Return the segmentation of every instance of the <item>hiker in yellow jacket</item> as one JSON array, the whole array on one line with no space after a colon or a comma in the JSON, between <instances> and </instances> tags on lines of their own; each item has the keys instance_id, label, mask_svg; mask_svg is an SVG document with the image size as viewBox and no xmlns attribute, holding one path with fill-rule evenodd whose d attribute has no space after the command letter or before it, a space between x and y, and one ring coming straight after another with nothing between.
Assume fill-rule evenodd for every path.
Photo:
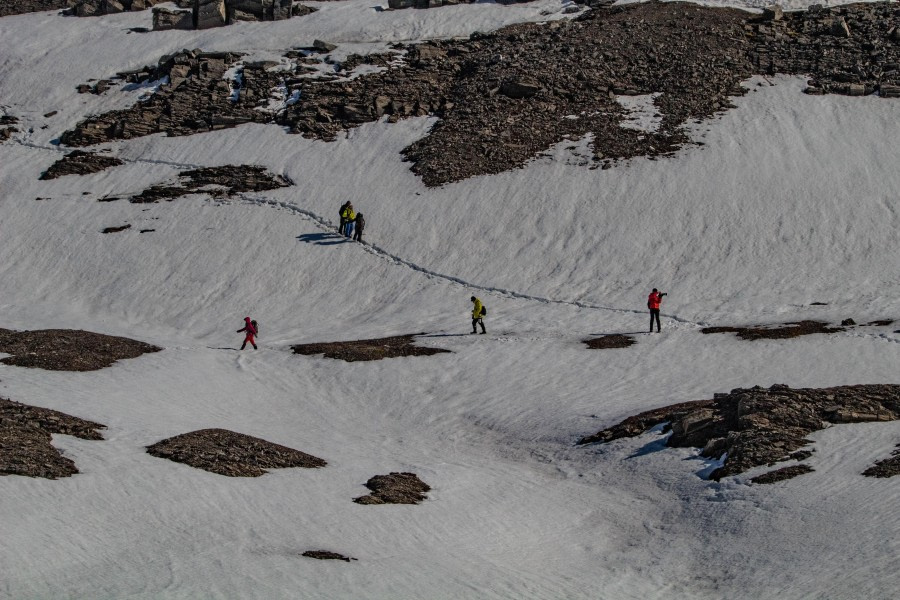
<instances>
[{"instance_id":1,"label":"hiker in yellow jacket","mask_svg":"<svg viewBox=\"0 0 900 600\"><path fill-rule=\"evenodd\" d=\"M486 333L483 317L486 315L486 310L481 300L472 295L471 300L474 304L472 315L472 323L473 329L472 334L476 334L477 330L476 326L480 323L482 335Z\"/></svg>"},{"instance_id":2,"label":"hiker in yellow jacket","mask_svg":"<svg viewBox=\"0 0 900 600\"><path fill-rule=\"evenodd\" d=\"M342 211L340 215L345 224L342 234L346 237L351 237L353 233L354 223L356 218L356 214L351 203L348 202L346 206Z\"/></svg>"}]
</instances>

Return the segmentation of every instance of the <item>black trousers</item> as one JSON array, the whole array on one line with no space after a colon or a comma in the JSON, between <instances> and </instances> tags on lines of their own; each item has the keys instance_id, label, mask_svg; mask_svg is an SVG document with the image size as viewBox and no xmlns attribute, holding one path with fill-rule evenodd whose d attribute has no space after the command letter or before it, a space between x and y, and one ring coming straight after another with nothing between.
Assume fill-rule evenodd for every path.
<instances>
[{"instance_id":1,"label":"black trousers","mask_svg":"<svg viewBox=\"0 0 900 600\"><path fill-rule=\"evenodd\" d=\"M659 317L660 313L660 309L650 309L650 331L651 333L653 330L654 317L656 322L657 328L657 332L660 332L661 329L660 324L660 319Z\"/></svg>"},{"instance_id":2,"label":"black trousers","mask_svg":"<svg viewBox=\"0 0 900 600\"><path fill-rule=\"evenodd\" d=\"M476 325L480 324L482 332L482 333L486 333L485 326L482 318L472 318L473 333L476 333L477 331Z\"/></svg>"}]
</instances>

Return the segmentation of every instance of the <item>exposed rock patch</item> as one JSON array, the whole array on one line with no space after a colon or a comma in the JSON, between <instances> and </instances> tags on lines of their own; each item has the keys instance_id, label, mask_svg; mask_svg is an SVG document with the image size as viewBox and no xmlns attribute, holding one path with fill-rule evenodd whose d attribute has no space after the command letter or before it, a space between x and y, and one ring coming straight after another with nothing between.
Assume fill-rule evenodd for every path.
<instances>
[{"instance_id":1,"label":"exposed rock patch","mask_svg":"<svg viewBox=\"0 0 900 600\"><path fill-rule=\"evenodd\" d=\"M323 354L327 358L340 359L348 362L361 361L371 361L397 357L414 356L427 356L451 351L445 349L414 346L415 336L420 334L403 335L377 339L322 343L300 344L290 346L295 354L314 355Z\"/></svg>"},{"instance_id":2,"label":"exposed rock patch","mask_svg":"<svg viewBox=\"0 0 900 600\"><path fill-rule=\"evenodd\" d=\"M794 478L800 475L813 472L813 468L805 464L793 465L774 470L750 479L752 483L761 484L769 484Z\"/></svg>"},{"instance_id":3,"label":"exposed rock patch","mask_svg":"<svg viewBox=\"0 0 900 600\"><path fill-rule=\"evenodd\" d=\"M388 0L388 7L393 10L411 8L424 9L463 4L469 4L477 2L479 0ZM501 0L497 3L502 4L525 3L533 0Z\"/></svg>"},{"instance_id":4,"label":"exposed rock patch","mask_svg":"<svg viewBox=\"0 0 900 600\"><path fill-rule=\"evenodd\" d=\"M432 488L423 482L413 473L406 473L393 472L388 475L378 475L371 478L364 484L373 492L369 495L355 498L354 502L367 505L384 504L418 504L427 498L426 493Z\"/></svg>"},{"instance_id":5,"label":"exposed rock patch","mask_svg":"<svg viewBox=\"0 0 900 600\"><path fill-rule=\"evenodd\" d=\"M801 322L772 325L763 325L743 327L724 326L720 327L709 327L701 330L702 334L725 333L736 333L739 338L746 340L773 339L786 339L821 333L828 334L845 331L844 327L832 326L818 321L806 320Z\"/></svg>"},{"instance_id":6,"label":"exposed rock patch","mask_svg":"<svg viewBox=\"0 0 900 600\"><path fill-rule=\"evenodd\" d=\"M104 234L115 233L120 232L131 228L131 224L127 224L122 226L108 227L105 228L100 232Z\"/></svg>"},{"instance_id":7,"label":"exposed rock patch","mask_svg":"<svg viewBox=\"0 0 900 600\"><path fill-rule=\"evenodd\" d=\"M864 476L883 478L900 475L900 444L898 444L898 449L893 452L891 457L877 462L863 472Z\"/></svg>"},{"instance_id":8,"label":"exposed rock patch","mask_svg":"<svg viewBox=\"0 0 900 600\"><path fill-rule=\"evenodd\" d=\"M793 389L783 385L775 385L770 388L736 389L727 394L716 394L712 400L683 403L646 412L629 418L617 425L581 439L578 444L603 443L624 437L634 437L661 423L669 423L670 436L667 441L668 447L698 447L704 457L717 459L726 454L724 464L712 472L710 477L716 480L761 465L771 465L793 458L792 453L812 443L804 436L833 424L897 420L900 416L900 385L862 385L815 389Z\"/></svg>"},{"instance_id":9,"label":"exposed rock patch","mask_svg":"<svg viewBox=\"0 0 900 600\"><path fill-rule=\"evenodd\" d=\"M40 180L48 180L67 175L84 175L99 172L108 168L125 164L121 160L115 157L75 150L54 163L40 176Z\"/></svg>"},{"instance_id":10,"label":"exposed rock patch","mask_svg":"<svg viewBox=\"0 0 900 600\"><path fill-rule=\"evenodd\" d=\"M311 468L323 467L328 463L320 458L277 444L258 438L222 429L206 429L183 434L157 442L146 449L149 454L222 475L234 477L259 477L266 473L267 469L296 467Z\"/></svg>"},{"instance_id":11,"label":"exposed rock patch","mask_svg":"<svg viewBox=\"0 0 900 600\"><path fill-rule=\"evenodd\" d=\"M108 367L118 360L138 357L143 354L162 350L162 348L127 338L106 335L80 330L49 330L19 331L0 329L0 352L14 355L0 360L4 364L24 367L66 371L90 371Z\"/></svg>"},{"instance_id":12,"label":"exposed rock patch","mask_svg":"<svg viewBox=\"0 0 900 600\"><path fill-rule=\"evenodd\" d=\"M446 40L401 46L406 62L350 80L308 76L307 57L296 57L292 70L273 72L245 65L236 94L222 76L229 62L217 63L203 53L182 53L170 83L137 106L87 119L61 137L64 144L80 146L162 132L180 136L251 122L274 122L307 137L331 141L342 131L386 117L390 121L432 114L440 119L426 136L402 151L429 187L517 168L563 140L593 135L594 162L608 165L613 160L670 154L690 142L684 124L710 117L731 107L731 97L745 93L739 84L754 74L811 74L810 92L856 95L878 92L881 97L900 97L900 46L897 42L900 10L890 3L868 3L762 17L734 9L705 7L675 2L649 2L596 8L573 20L514 25L486 34L475 33L467 40ZM627 114L616 97L650 95L660 118L658 129L646 131L623 127ZM273 89L294 100L271 110L256 110L267 103ZM155 79L171 68L156 68Z\"/></svg>"},{"instance_id":13,"label":"exposed rock patch","mask_svg":"<svg viewBox=\"0 0 900 600\"><path fill-rule=\"evenodd\" d=\"M13 15L62 9L68 7L68 0L0 0L0 17Z\"/></svg>"},{"instance_id":14,"label":"exposed rock patch","mask_svg":"<svg viewBox=\"0 0 900 600\"><path fill-rule=\"evenodd\" d=\"M356 558L348 557L334 552L322 550L310 550L302 553L302 556L322 560L341 560L347 562L356 561Z\"/></svg>"},{"instance_id":15,"label":"exposed rock patch","mask_svg":"<svg viewBox=\"0 0 900 600\"><path fill-rule=\"evenodd\" d=\"M612 334L605 335L595 338L584 340L584 342L590 349L609 349L626 348L636 343L633 337L625 334Z\"/></svg>"},{"instance_id":16,"label":"exposed rock patch","mask_svg":"<svg viewBox=\"0 0 900 600\"><path fill-rule=\"evenodd\" d=\"M14 126L18 123L18 118L8 115L4 115L0 117L0 143L4 142L11 138L14 133L18 131L18 128Z\"/></svg>"},{"instance_id":17,"label":"exposed rock patch","mask_svg":"<svg viewBox=\"0 0 900 600\"><path fill-rule=\"evenodd\" d=\"M69 435L88 440L99 440L103 439L98 430L105 429L104 425L85 420L52 410L22 404L0 397L0 475L18 475L55 479L61 477L67 477L79 472L73 461L63 456L51 443L51 434Z\"/></svg>"},{"instance_id":18,"label":"exposed rock patch","mask_svg":"<svg viewBox=\"0 0 900 600\"><path fill-rule=\"evenodd\" d=\"M288 178L268 172L264 167L252 165L228 165L219 167L209 167L181 172L178 183L154 185L129 200L133 203L154 203L162 201L171 201L179 197L194 194L206 194L218 198L225 198L242 193L275 189L292 185Z\"/></svg>"}]
</instances>

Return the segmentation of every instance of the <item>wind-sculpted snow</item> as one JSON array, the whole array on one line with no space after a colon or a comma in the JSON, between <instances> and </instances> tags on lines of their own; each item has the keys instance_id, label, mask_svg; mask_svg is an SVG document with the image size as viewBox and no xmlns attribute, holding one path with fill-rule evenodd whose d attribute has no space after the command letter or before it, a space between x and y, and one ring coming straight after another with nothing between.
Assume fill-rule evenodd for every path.
<instances>
[{"instance_id":1,"label":"wind-sculpted snow","mask_svg":"<svg viewBox=\"0 0 900 600\"><path fill-rule=\"evenodd\" d=\"M766 464L771 464L795 458L792 453L811 443L806 436L831 424L892 421L900 418L900 385L864 385L814 389L794 389L780 384L768 388L736 389L727 394L716 394L715 399L675 405L646 412L630 418L615 426L579 440L578 444L603 443L624 437L634 437L661 423L668 423L672 434L666 442L669 447L700 447L702 456L715 459L725 456L724 463L709 475L715 480ZM800 469L789 473L801 474Z\"/></svg>"},{"instance_id":2,"label":"wind-sculpted snow","mask_svg":"<svg viewBox=\"0 0 900 600\"><path fill-rule=\"evenodd\" d=\"M755 73L811 73L809 92L863 95L878 91L885 97L900 95L899 10L886 3L857 5L759 18L738 10L677 3L640 3L595 9L574 21L516 25L465 40L437 41L404 47L406 63L350 80L305 77L308 67L294 51L291 70L270 71L267 65L245 65L239 89L234 94L222 75L237 55L214 58L197 52L185 59L163 58L154 76L172 78L162 90L135 107L90 118L62 136L63 144L85 145L165 131L170 135L185 135L252 122L277 123L307 137L333 141L338 132L386 117L391 120L431 114L441 118L428 135L402 151L426 184L432 186L517 168L564 139L592 135L595 164L618 159L669 154L690 141L684 127L689 121L705 119L732 106L729 97L745 93L739 83ZM616 99L620 96L649 96L657 114L657 125L643 129L627 123L628 113ZM274 110L259 110L279 88L281 101Z\"/></svg>"}]
</instances>

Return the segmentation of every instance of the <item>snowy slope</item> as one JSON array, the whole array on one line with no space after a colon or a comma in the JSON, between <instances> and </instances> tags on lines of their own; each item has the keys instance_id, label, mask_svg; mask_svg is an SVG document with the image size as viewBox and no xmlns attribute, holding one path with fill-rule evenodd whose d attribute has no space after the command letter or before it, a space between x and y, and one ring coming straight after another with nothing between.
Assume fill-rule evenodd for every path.
<instances>
[{"instance_id":1,"label":"snowy slope","mask_svg":"<svg viewBox=\"0 0 900 600\"><path fill-rule=\"evenodd\" d=\"M820 386L900 382L897 327L861 328L842 334L750 343L726 335L703 336L699 326L803 319L900 318L900 205L895 132L900 104L883 99L803 96L801 79L754 79L735 110L695 130L700 145L667 160L634 160L603 171L585 166L586 139L559 145L524 169L428 189L400 161L399 150L428 132L429 118L367 125L326 144L258 125L184 138L151 137L108 145L127 164L95 175L38 182L38 175L62 154L50 142L87 114L129 105L140 91L77 96L75 85L147 64L181 47L249 51L262 58L319 38L341 44L340 52L366 52L399 41L463 35L521 21L560 17L561 3L458 6L425 11L376 12L370 2L319 3L319 13L281 23L243 24L217 31L128 34L128 27L148 26L149 12L70 20L49 13L0 19L0 106L23 121L25 131L0 147L0 328L84 328L158 344L166 350L89 373L53 373L0 365L0 396L105 423L105 441L54 440L82 473L55 481L0 476L0 598L893 598L898 584L900 481L866 479L858 474L900 441L900 423L840 426L815 434L814 473L774 486L750 486L748 474L713 483L700 476L708 464L692 451L665 449L656 433L599 447L574 448L574 441L641 410L750 385ZM231 479L152 457L143 448L170 435L218 426L297 448L328 460L324 470L283 469L255 479ZM258 163L297 182L293 187L222 202L195 197L157 205L96 202L101 196L131 193L173 177L183 166ZM366 338L427 331L421 342L453 353L356 364L290 354L292 343ZM412 470L434 488L421 506L362 506L351 503L371 475ZM646 294L654 285L671 293L663 306L664 333L624 350L588 351L580 341L591 334L644 331ZM347 198L366 214L370 247L341 241L327 227ZM489 307L488 336L469 336L468 298L476 292ZM261 321L260 351L234 353L245 313ZM360 559L352 564L311 561L298 554L323 547ZM126 223L133 229L105 236L100 229Z\"/></svg>"}]
</instances>

